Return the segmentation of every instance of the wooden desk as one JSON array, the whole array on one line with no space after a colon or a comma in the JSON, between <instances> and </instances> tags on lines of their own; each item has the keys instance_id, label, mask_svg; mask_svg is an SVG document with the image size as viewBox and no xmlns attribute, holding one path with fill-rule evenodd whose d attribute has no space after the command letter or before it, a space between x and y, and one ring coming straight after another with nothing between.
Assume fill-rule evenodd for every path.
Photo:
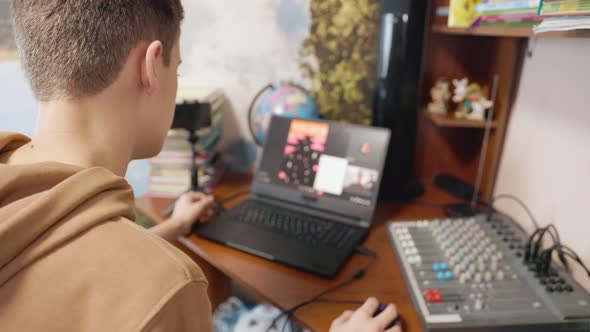
<instances>
[{"instance_id":1,"label":"wooden desk","mask_svg":"<svg viewBox=\"0 0 590 332\"><path fill-rule=\"evenodd\" d=\"M354 255L333 280L328 280L232 249L198 237L190 234L182 243L187 247L181 249L190 254L205 271L213 286L227 290L224 275L234 280L264 300L284 310L310 298L321 291L351 276L354 272L369 262L370 258L358 255ZM451 196L429 185L425 195L419 199L420 203L394 204L387 203L379 204L376 213L374 225L363 245L379 254L377 260L372 264L363 278L348 285L336 292L326 295L325 298L350 301L363 301L370 296L375 296L383 303L395 302L403 319L404 331L411 332L423 331L418 316L413 305L397 259L391 247L385 224L389 220L404 220L440 217L444 215L441 208L430 203L440 203L457 202ZM328 331L331 321L347 309L355 309L359 305L318 302L303 308L296 312L295 319L306 327L313 331ZM245 190L249 188L251 178L243 175L228 174L215 192L215 196L220 200L239 190ZM148 215L161 220L160 213L172 200L167 199L143 197L137 201L138 208ZM234 206L248 196L246 194L226 203L226 207ZM217 303L220 299L213 299L212 303Z\"/></svg>"}]
</instances>

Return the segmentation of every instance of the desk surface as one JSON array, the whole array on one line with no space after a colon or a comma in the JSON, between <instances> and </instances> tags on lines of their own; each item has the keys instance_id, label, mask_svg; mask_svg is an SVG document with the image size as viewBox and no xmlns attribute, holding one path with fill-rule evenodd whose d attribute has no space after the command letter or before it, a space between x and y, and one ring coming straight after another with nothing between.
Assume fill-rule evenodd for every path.
<instances>
[{"instance_id":1,"label":"desk surface","mask_svg":"<svg viewBox=\"0 0 590 332\"><path fill-rule=\"evenodd\" d=\"M366 240L364 245L378 254L377 261L372 264L363 278L348 285L336 292L327 295L323 298L345 301L362 301L370 296L374 296L384 303L394 302L403 318L404 331L409 332L422 331L418 315L413 305L397 259L390 244L385 224L389 220L404 220L443 217L443 210L436 204L456 202L451 196L432 186L428 186L425 195L417 200L421 203L406 203L402 204L380 203L377 208L374 224ZM306 300L325 289L349 277L358 269L366 264L371 258L355 255L351 258L333 280L328 280L241 252L198 237L191 234L184 243L188 248L232 279L261 298L284 310ZM348 309L356 309L357 304L318 302L303 308L296 312L295 319L313 331L328 331L332 320ZM228 174L215 191L215 195L220 201L237 191L243 191L249 188L251 178L243 175ZM160 213L171 201L170 199L143 197L137 201L138 208L156 218L160 218ZM225 203L225 207L232 207L247 197L247 193Z\"/></svg>"}]
</instances>

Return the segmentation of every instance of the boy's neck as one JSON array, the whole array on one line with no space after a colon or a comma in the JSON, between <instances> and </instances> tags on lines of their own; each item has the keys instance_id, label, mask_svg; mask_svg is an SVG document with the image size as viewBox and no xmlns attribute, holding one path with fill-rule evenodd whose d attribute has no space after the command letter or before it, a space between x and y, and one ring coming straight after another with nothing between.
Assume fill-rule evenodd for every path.
<instances>
[{"instance_id":1,"label":"boy's neck","mask_svg":"<svg viewBox=\"0 0 590 332\"><path fill-rule=\"evenodd\" d=\"M16 163L30 163L46 161L53 161L80 166L85 168L97 166L104 167L118 175L124 176L129 162L133 157L133 152L135 132L132 120L129 116L130 112L125 108L131 105L124 103L124 98L110 98L103 96L96 96L91 98L40 103L36 129L31 142L14 153L12 161Z\"/></svg>"}]
</instances>

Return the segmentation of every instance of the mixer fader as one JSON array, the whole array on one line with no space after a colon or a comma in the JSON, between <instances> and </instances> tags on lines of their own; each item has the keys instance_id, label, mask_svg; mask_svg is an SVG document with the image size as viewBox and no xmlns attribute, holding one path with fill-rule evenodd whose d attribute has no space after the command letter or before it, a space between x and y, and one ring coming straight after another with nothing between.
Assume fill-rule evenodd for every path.
<instances>
[{"instance_id":1,"label":"mixer fader","mask_svg":"<svg viewBox=\"0 0 590 332\"><path fill-rule=\"evenodd\" d=\"M547 273L539 272L535 264L524 263L525 247L528 236L508 218L496 216L489 222L484 214L472 218L393 222L388 225L394 249L402 265L406 280L426 330L435 331L590 331L590 295L565 272L552 266Z\"/></svg>"}]
</instances>

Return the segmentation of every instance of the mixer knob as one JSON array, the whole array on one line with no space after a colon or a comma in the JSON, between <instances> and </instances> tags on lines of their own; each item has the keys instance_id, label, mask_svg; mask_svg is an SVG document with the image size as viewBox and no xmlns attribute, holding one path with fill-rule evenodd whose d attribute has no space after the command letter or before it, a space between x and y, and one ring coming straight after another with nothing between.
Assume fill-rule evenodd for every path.
<instances>
[{"instance_id":1,"label":"mixer knob","mask_svg":"<svg viewBox=\"0 0 590 332\"><path fill-rule=\"evenodd\" d=\"M496 263L496 265L499 261L498 257L496 255L492 255L491 258L491 263Z\"/></svg>"},{"instance_id":2,"label":"mixer knob","mask_svg":"<svg viewBox=\"0 0 590 332\"><path fill-rule=\"evenodd\" d=\"M465 271L468 267L468 265L464 262L466 261L462 261L458 264L461 266L462 271Z\"/></svg>"},{"instance_id":3,"label":"mixer knob","mask_svg":"<svg viewBox=\"0 0 590 332\"><path fill-rule=\"evenodd\" d=\"M493 277L492 278L492 273L490 271L486 271L484 274L484 279L487 283L488 282L492 281Z\"/></svg>"},{"instance_id":4,"label":"mixer knob","mask_svg":"<svg viewBox=\"0 0 590 332\"><path fill-rule=\"evenodd\" d=\"M476 265L473 263L472 262L469 266L468 271L470 271L472 274L476 272Z\"/></svg>"},{"instance_id":5,"label":"mixer knob","mask_svg":"<svg viewBox=\"0 0 590 332\"><path fill-rule=\"evenodd\" d=\"M475 272L474 280L476 283L480 283L482 280L482 274L478 272L476 274Z\"/></svg>"},{"instance_id":6,"label":"mixer knob","mask_svg":"<svg viewBox=\"0 0 590 332\"><path fill-rule=\"evenodd\" d=\"M480 272L484 272L486 270L486 266L483 262L479 262L478 265L478 271Z\"/></svg>"},{"instance_id":7,"label":"mixer knob","mask_svg":"<svg viewBox=\"0 0 590 332\"><path fill-rule=\"evenodd\" d=\"M467 283L469 280L469 279L466 273L462 273L459 278L460 283L463 284Z\"/></svg>"},{"instance_id":8,"label":"mixer knob","mask_svg":"<svg viewBox=\"0 0 590 332\"><path fill-rule=\"evenodd\" d=\"M462 261L466 264L467 268L470 264L471 262L471 256L469 254L465 254L467 255L464 255L462 260L464 260Z\"/></svg>"},{"instance_id":9,"label":"mixer knob","mask_svg":"<svg viewBox=\"0 0 590 332\"><path fill-rule=\"evenodd\" d=\"M456 264L458 261L458 259L456 255L450 255L449 260L449 264L452 266L456 265Z\"/></svg>"},{"instance_id":10,"label":"mixer knob","mask_svg":"<svg viewBox=\"0 0 590 332\"><path fill-rule=\"evenodd\" d=\"M476 257L481 258L481 255L484 250L484 246L481 244L480 244L475 248L474 253L478 256Z\"/></svg>"},{"instance_id":11,"label":"mixer knob","mask_svg":"<svg viewBox=\"0 0 590 332\"><path fill-rule=\"evenodd\" d=\"M490 269L493 273L494 272L498 269L498 265L497 261L492 260L490 264Z\"/></svg>"},{"instance_id":12,"label":"mixer knob","mask_svg":"<svg viewBox=\"0 0 590 332\"><path fill-rule=\"evenodd\" d=\"M499 250L496 254L496 257L498 257L498 260L502 260L504 257L504 252L500 250L500 252Z\"/></svg>"},{"instance_id":13,"label":"mixer knob","mask_svg":"<svg viewBox=\"0 0 590 332\"><path fill-rule=\"evenodd\" d=\"M411 256L408 258L408 262L411 264L420 264L422 260L420 255L414 255L416 256Z\"/></svg>"},{"instance_id":14,"label":"mixer knob","mask_svg":"<svg viewBox=\"0 0 590 332\"><path fill-rule=\"evenodd\" d=\"M477 311L479 311L483 309L483 306L484 304L482 299L476 299L474 305L474 309Z\"/></svg>"},{"instance_id":15,"label":"mixer knob","mask_svg":"<svg viewBox=\"0 0 590 332\"><path fill-rule=\"evenodd\" d=\"M504 276L505 278L503 270L499 270L496 275L496 279L500 281L504 280Z\"/></svg>"}]
</instances>

